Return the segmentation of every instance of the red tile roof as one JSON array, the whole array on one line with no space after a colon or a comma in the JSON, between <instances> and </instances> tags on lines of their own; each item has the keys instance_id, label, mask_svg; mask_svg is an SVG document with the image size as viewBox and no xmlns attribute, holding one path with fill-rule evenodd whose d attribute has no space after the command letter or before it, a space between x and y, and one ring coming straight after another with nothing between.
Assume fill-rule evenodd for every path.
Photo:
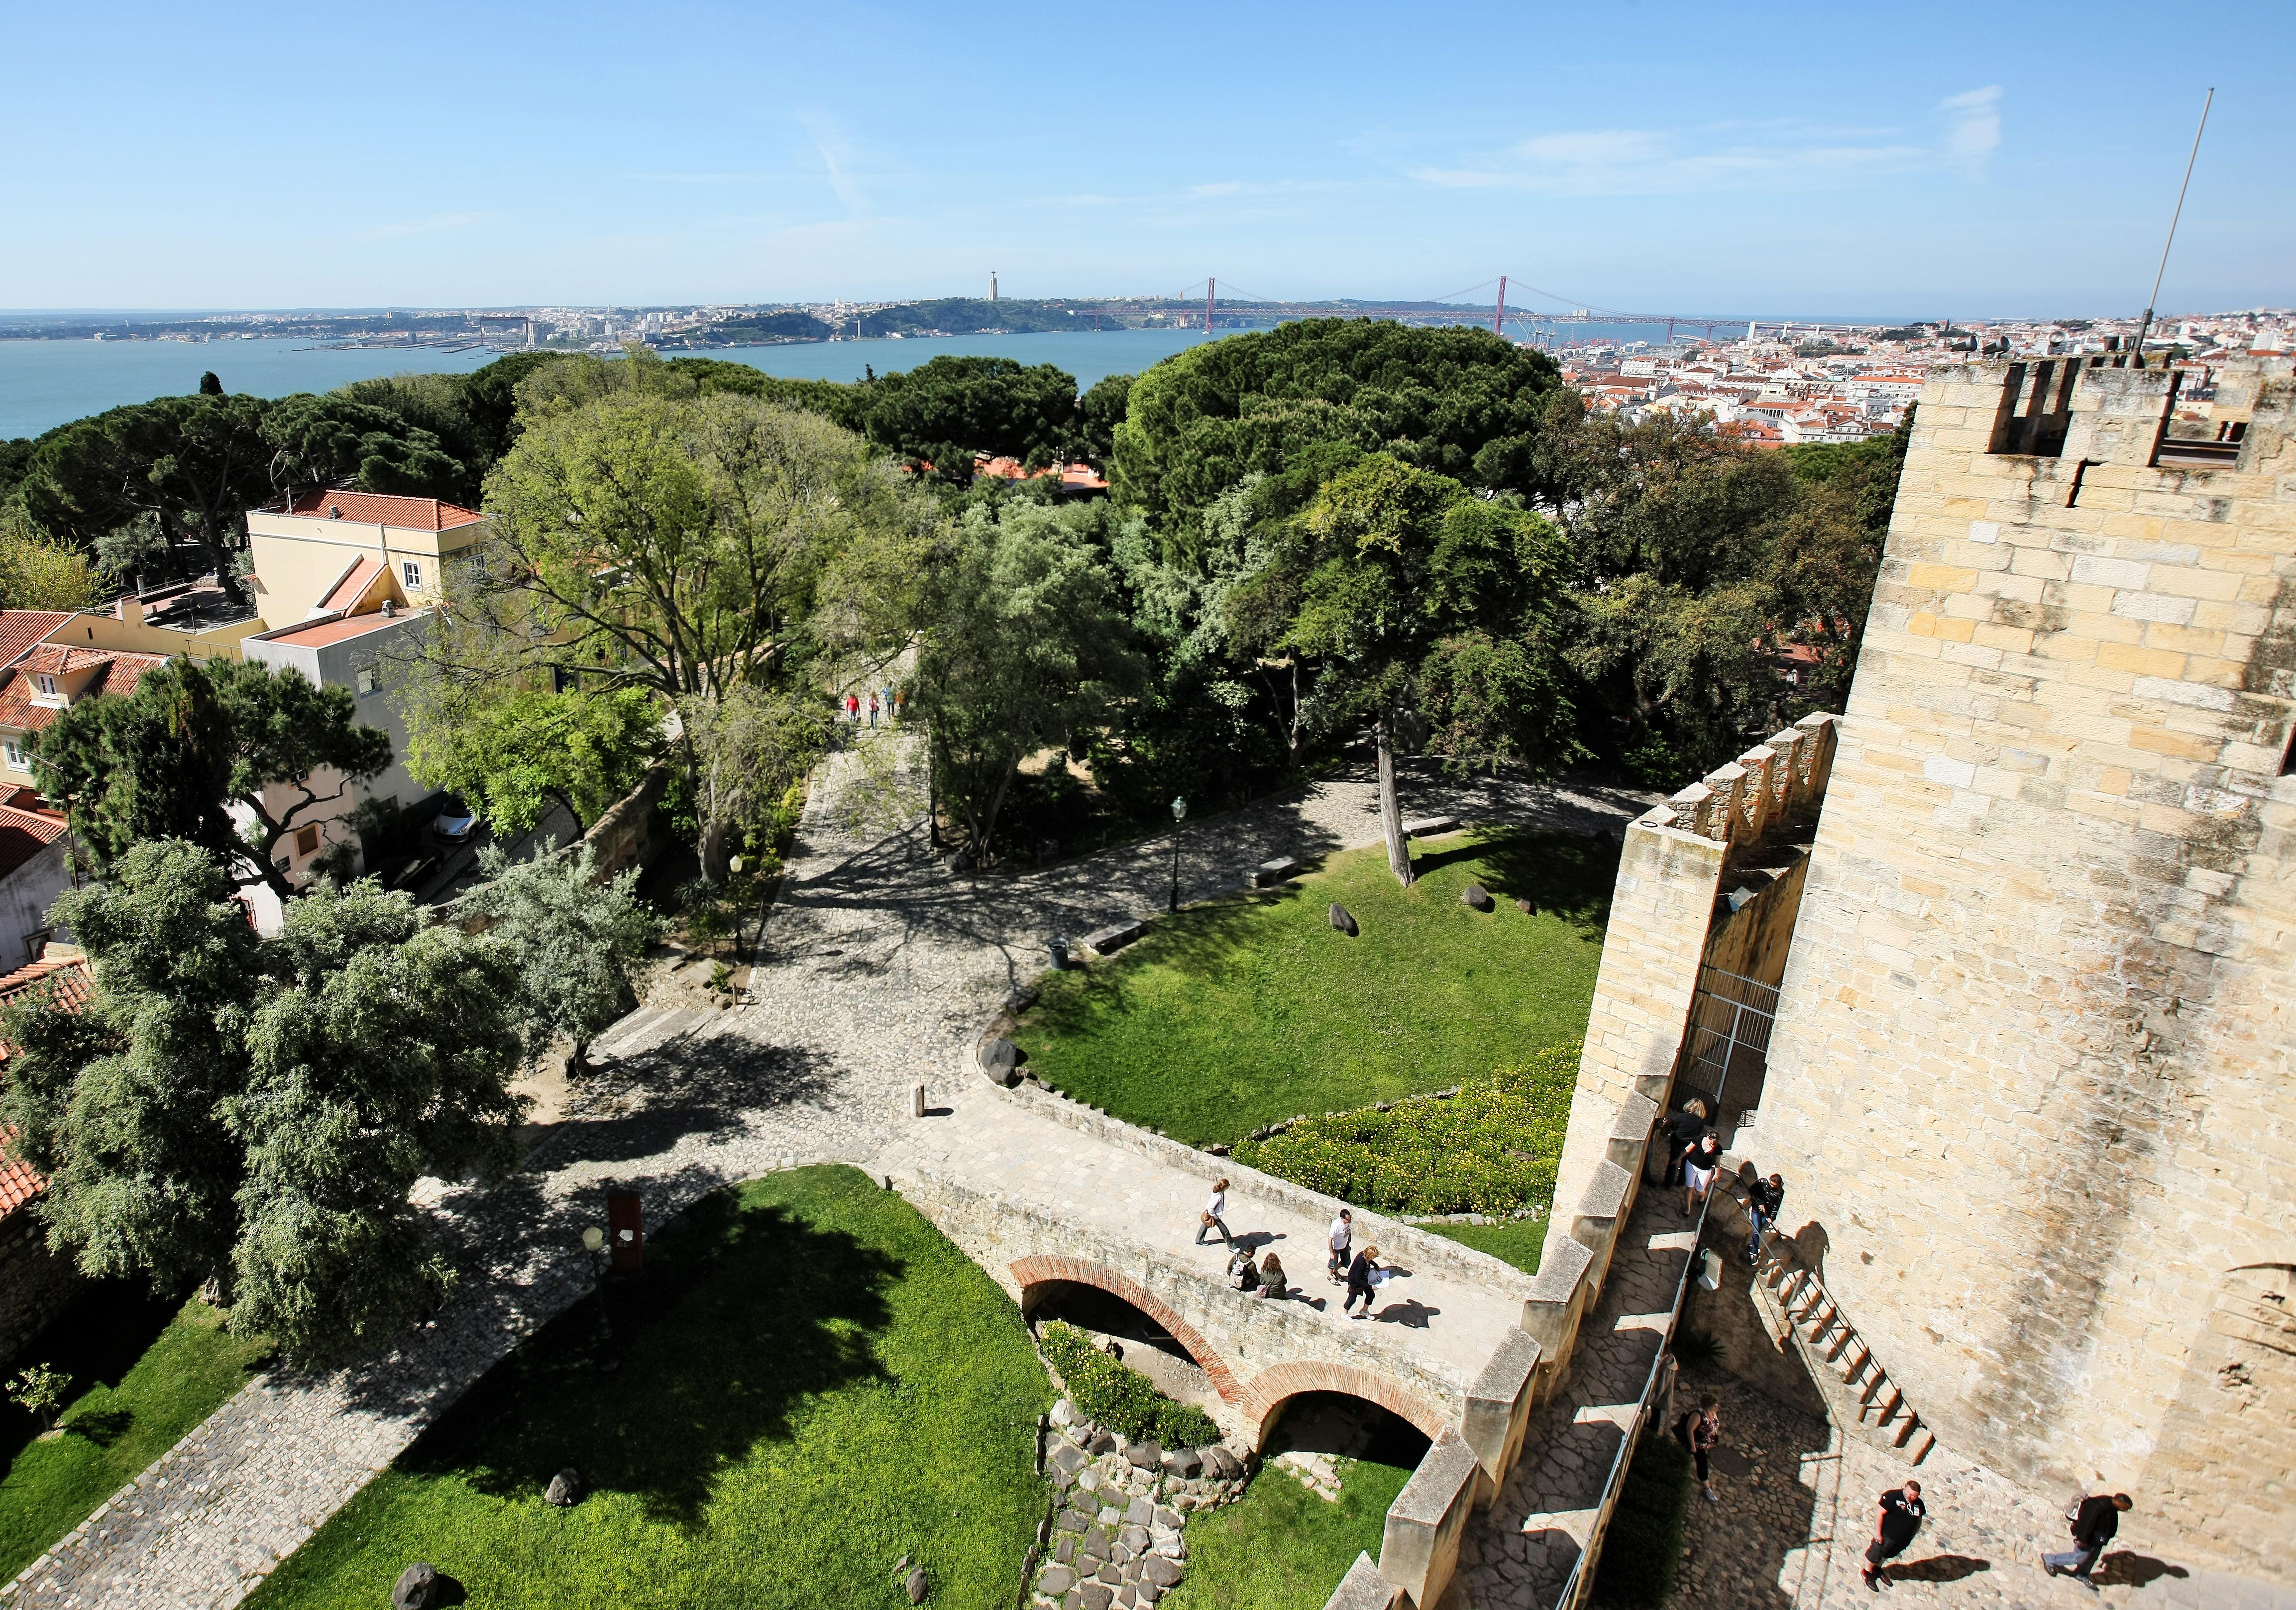
<instances>
[{"instance_id":1,"label":"red tile roof","mask_svg":"<svg viewBox=\"0 0 2296 1610\"><path fill-rule=\"evenodd\" d=\"M27 650L45 639L72 617L69 612L8 610L0 612L0 667L12 663Z\"/></svg>"},{"instance_id":2,"label":"red tile roof","mask_svg":"<svg viewBox=\"0 0 2296 1610\"><path fill-rule=\"evenodd\" d=\"M0 805L0 878L6 877L63 836L68 830L68 819L62 814L46 810L20 809L12 804ZM28 791L11 790L12 799Z\"/></svg>"},{"instance_id":3,"label":"red tile roof","mask_svg":"<svg viewBox=\"0 0 2296 1610\"><path fill-rule=\"evenodd\" d=\"M4 1005L33 987L45 985L54 989L56 1000L66 1011L84 1011L93 993L92 967L84 957L45 959L0 977L0 1005ZM0 1156L0 1218L5 1218L45 1192L46 1181L26 1163ZM13 1139L15 1130L0 1129L0 1144ZM4 1061L9 1048L0 1043L0 1061Z\"/></svg>"},{"instance_id":4,"label":"red tile roof","mask_svg":"<svg viewBox=\"0 0 2296 1610\"><path fill-rule=\"evenodd\" d=\"M440 531L476 522L485 518L480 513L432 498L374 494L337 489L317 489L297 494L284 513L298 516L325 519L334 517L329 511L340 508L341 519L411 530Z\"/></svg>"},{"instance_id":5,"label":"red tile roof","mask_svg":"<svg viewBox=\"0 0 2296 1610\"><path fill-rule=\"evenodd\" d=\"M36 674L66 675L94 669L94 675L79 689L79 697L105 694L124 695L132 693L144 673L165 662L166 655L45 644L35 645L14 667L0 671L0 727L28 732L42 731L59 713L55 706L32 702L37 692Z\"/></svg>"}]
</instances>

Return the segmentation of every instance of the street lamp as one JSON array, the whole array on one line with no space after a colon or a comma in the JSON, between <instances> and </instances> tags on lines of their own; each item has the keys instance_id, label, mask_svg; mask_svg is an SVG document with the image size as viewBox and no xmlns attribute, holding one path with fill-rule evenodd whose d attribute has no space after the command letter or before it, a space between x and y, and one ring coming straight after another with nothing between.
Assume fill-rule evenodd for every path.
<instances>
[{"instance_id":1,"label":"street lamp","mask_svg":"<svg viewBox=\"0 0 2296 1610\"><path fill-rule=\"evenodd\" d=\"M1186 814L1186 802L1184 797L1175 796L1170 808L1175 825L1172 847L1171 877L1168 910L1177 914L1179 905L1179 850L1180 826Z\"/></svg>"},{"instance_id":2,"label":"street lamp","mask_svg":"<svg viewBox=\"0 0 2296 1610\"><path fill-rule=\"evenodd\" d=\"M604 1281L606 1236L603 1229L594 1225L583 1229L581 1240L593 1265L599 1316L599 1368L602 1373L611 1372L616 1365L609 1351L612 1341Z\"/></svg>"}]
</instances>

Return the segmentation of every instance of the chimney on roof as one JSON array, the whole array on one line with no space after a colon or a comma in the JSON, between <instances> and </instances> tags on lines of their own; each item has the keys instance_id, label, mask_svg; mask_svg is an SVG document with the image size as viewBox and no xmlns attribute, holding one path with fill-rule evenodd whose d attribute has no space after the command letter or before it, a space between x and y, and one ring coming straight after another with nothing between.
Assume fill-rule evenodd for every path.
<instances>
[{"instance_id":1,"label":"chimney on roof","mask_svg":"<svg viewBox=\"0 0 2296 1610\"><path fill-rule=\"evenodd\" d=\"M395 617L396 608L394 600L385 598L381 604L380 612L382 616L387 619Z\"/></svg>"},{"instance_id":2,"label":"chimney on roof","mask_svg":"<svg viewBox=\"0 0 2296 1610\"><path fill-rule=\"evenodd\" d=\"M332 519L340 519L343 517L340 505L330 503L328 506L328 516Z\"/></svg>"}]
</instances>

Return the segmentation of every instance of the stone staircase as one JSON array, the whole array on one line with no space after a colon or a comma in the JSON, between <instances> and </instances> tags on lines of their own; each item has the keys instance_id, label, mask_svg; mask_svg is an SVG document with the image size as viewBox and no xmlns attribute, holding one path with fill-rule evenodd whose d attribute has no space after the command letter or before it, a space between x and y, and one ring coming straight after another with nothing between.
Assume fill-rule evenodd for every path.
<instances>
[{"instance_id":1,"label":"stone staircase","mask_svg":"<svg viewBox=\"0 0 2296 1610\"><path fill-rule=\"evenodd\" d=\"M1813 1377L1830 1398L1839 1422L1910 1465L1918 1465L1936 1444L1934 1436L1812 1269L1785 1253L1766 1259L1751 1291L1780 1337L1791 1337Z\"/></svg>"}]
</instances>

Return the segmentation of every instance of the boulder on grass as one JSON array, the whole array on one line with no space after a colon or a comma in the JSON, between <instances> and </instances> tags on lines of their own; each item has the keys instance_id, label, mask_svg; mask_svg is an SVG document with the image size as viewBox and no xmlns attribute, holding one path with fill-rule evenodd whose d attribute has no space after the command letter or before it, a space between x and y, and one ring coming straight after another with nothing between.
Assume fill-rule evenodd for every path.
<instances>
[{"instance_id":1,"label":"boulder on grass","mask_svg":"<svg viewBox=\"0 0 2296 1610\"><path fill-rule=\"evenodd\" d=\"M1470 883L1461 891L1460 901L1479 911L1488 912L1494 909L1495 903L1492 896L1479 883Z\"/></svg>"},{"instance_id":2,"label":"boulder on grass","mask_svg":"<svg viewBox=\"0 0 2296 1610\"><path fill-rule=\"evenodd\" d=\"M905 1589L909 1602L913 1605L922 1604L929 1595L929 1584L924 1570L920 1566L912 1570L906 1580Z\"/></svg>"},{"instance_id":3,"label":"boulder on grass","mask_svg":"<svg viewBox=\"0 0 2296 1610\"><path fill-rule=\"evenodd\" d=\"M1242 1464L1231 1451L1222 1445L1212 1445L1205 1448L1203 1451L1207 1476L1222 1481L1231 1481L1244 1474Z\"/></svg>"},{"instance_id":4,"label":"boulder on grass","mask_svg":"<svg viewBox=\"0 0 2296 1610\"><path fill-rule=\"evenodd\" d=\"M978 1056L979 1064L985 1074L996 1082L1008 1086L1014 1081L1022 1056L1021 1048L1008 1038L998 1036L981 1044Z\"/></svg>"},{"instance_id":5,"label":"boulder on grass","mask_svg":"<svg viewBox=\"0 0 2296 1610\"><path fill-rule=\"evenodd\" d=\"M1128 1442L1122 1450L1128 1464L1138 1469L1153 1470L1159 1466L1162 1457L1162 1450L1155 1441L1150 1440L1136 1442Z\"/></svg>"},{"instance_id":6,"label":"boulder on grass","mask_svg":"<svg viewBox=\"0 0 2296 1610\"><path fill-rule=\"evenodd\" d=\"M1359 930L1357 921L1345 907L1333 901L1329 907L1328 917L1331 926L1350 937L1358 936Z\"/></svg>"},{"instance_id":7,"label":"boulder on grass","mask_svg":"<svg viewBox=\"0 0 2296 1610\"><path fill-rule=\"evenodd\" d=\"M570 1466L562 1469L553 1477L547 1485L544 1495L545 1501L554 1507L566 1507L577 1504L582 1497L581 1480L577 1470Z\"/></svg>"},{"instance_id":8,"label":"boulder on grass","mask_svg":"<svg viewBox=\"0 0 2296 1610\"><path fill-rule=\"evenodd\" d=\"M418 1562L406 1567L393 1584L392 1596L393 1610L431 1610L439 1602L440 1596L440 1576L435 1567L425 1562Z\"/></svg>"},{"instance_id":9,"label":"boulder on grass","mask_svg":"<svg viewBox=\"0 0 2296 1610\"><path fill-rule=\"evenodd\" d=\"M1529 915L1533 913L1534 908L1531 902L1526 899L1519 899L1514 902L1519 911L1526 915Z\"/></svg>"},{"instance_id":10,"label":"boulder on grass","mask_svg":"<svg viewBox=\"0 0 2296 1610\"><path fill-rule=\"evenodd\" d=\"M1170 1450L1165 1454L1162 1463L1167 1473L1182 1479L1194 1479L1202 1471L1203 1458L1199 1450L1187 1448Z\"/></svg>"},{"instance_id":11,"label":"boulder on grass","mask_svg":"<svg viewBox=\"0 0 2296 1610\"><path fill-rule=\"evenodd\" d=\"M1141 1573L1144 1581L1163 1589L1169 1589L1179 1583L1184 1574L1182 1567L1166 1557L1156 1555L1150 1557L1144 1564Z\"/></svg>"}]
</instances>

